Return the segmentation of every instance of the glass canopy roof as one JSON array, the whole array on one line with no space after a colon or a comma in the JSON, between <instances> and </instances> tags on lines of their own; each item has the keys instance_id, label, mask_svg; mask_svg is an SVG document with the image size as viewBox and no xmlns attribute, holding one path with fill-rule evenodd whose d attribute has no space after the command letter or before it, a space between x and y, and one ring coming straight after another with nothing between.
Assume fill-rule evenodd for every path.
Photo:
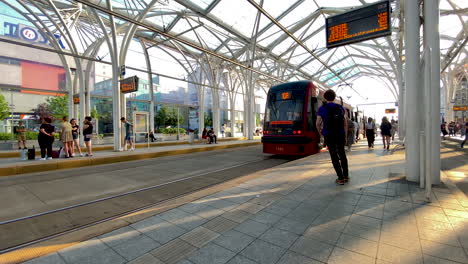
<instances>
[{"instance_id":1,"label":"glass canopy roof","mask_svg":"<svg viewBox=\"0 0 468 264\"><path fill-rule=\"evenodd\" d=\"M399 33L401 10L399 1L391 1L392 9L392 33L390 37L376 39L331 49L325 48L325 18L341 12L377 1L373 0L222 0L111 0L112 9L108 7L106 0L4 0L5 4L0 8L12 8L38 25L40 19L54 34L70 34L75 43L77 52L84 53L98 40L111 31L109 14L116 14L117 32L122 35L134 29L133 38L181 52L197 61L204 54L215 55L223 61L222 65L255 69L260 79L275 78L275 82L302 79L311 79L326 87L346 83L362 76L374 76L396 84L396 59L404 59L403 34ZM440 0L440 10L441 62L443 67L450 62L453 66L466 64L468 50L465 45L468 34L468 0ZM263 8L271 17L264 16L252 2L254 2ZM134 28L133 22L142 23ZM291 35L295 36L299 41L294 40ZM280 28L279 23L287 32Z\"/></svg>"}]
</instances>

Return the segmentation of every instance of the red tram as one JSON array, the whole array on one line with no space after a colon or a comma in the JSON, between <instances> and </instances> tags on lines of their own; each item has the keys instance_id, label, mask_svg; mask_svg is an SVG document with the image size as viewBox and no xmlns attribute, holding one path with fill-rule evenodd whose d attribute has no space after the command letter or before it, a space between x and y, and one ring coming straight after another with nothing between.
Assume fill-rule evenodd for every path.
<instances>
[{"instance_id":1,"label":"red tram","mask_svg":"<svg viewBox=\"0 0 468 264\"><path fill-rule=\"evenodd\" d=\"M321 148L321 138L316 127L317 112L324 99L320 96L323 94L311 81L298 81L278 85L270 88L267 97L265 116L262 141L263 145L263 152L270 154L295 155L310 155L319 152ZM344 105L348 110L349 115L351 116L351 107Z\"/></svg>"}]
</instances>

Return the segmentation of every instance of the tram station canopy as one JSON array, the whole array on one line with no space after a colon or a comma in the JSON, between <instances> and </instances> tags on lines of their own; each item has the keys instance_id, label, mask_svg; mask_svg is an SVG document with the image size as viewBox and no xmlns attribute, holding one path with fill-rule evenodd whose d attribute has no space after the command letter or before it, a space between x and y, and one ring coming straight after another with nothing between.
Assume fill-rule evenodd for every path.
<instances>
[{"instance_id":1,"label":"tram station canopy","mask_svg":"<svg viewBox=\"0 0 468 264\"><path fill-rule=\"evenodd\" d=\"M142 41L147 48L153 47L163 49L187 69L193 69L194 64L209 60L227 69L253 70L258 81L270 84L281 82L307 79L314 80L325 88L348 83L359 77L365 76L385 80L396 99L398 93L396 64L405 60L403 17L403 5L398 1L391 1L392 13L391 17L392 35L331 49L325 48L325 18L348 10L378 1L364 0L175 0L3 0L4 4L30 21L39 28L62 37L65 49L76 55L91 56L89 48L105 42L104 35L113 33L111 15L114 15L115 32L122 37L126 35L133 39ZM440 0L440 28L441 65L443 69L467 66L468 0Z\"/></svg>"}]
</instances>

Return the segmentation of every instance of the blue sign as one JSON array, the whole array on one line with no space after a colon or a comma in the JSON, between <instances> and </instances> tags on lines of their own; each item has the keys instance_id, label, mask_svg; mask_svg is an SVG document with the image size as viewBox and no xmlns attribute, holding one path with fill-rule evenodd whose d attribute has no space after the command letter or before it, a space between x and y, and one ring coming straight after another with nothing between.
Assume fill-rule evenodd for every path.
<instances>
[{"instance_id":1,"label":"blue sign","mask_svg":"<svg viewBox=\"0 0 468 264\"><path fill-rule=\"evenodd\" d=\"M16 24L9 22L4 21L4 36L14 38L21 39L30 42L46 45L53 46L46 37L45 34L49 33L44 33L40 30L34 27L21 24ZM66 49L58 34L54 34L53 36L57 41L57 42L61 48Z\"/></svg>"}]
</instances>

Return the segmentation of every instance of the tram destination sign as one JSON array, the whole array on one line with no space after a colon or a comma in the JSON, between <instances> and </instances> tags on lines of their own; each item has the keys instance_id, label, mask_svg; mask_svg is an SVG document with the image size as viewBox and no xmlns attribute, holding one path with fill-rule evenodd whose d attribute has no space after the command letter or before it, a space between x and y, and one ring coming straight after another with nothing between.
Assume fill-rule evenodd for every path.
<instances>
[{"instance_id":1,"label":"tram destination sign","mask_svg":"<svg viewBox=\"0 0 468 264\"><path fill-rule=\"evenodd\" d=\"M138 91L139 79L137 76L133 76L128 78L127 78L120 81L120 87L121 93L129 93Z\"/></svg>"},{"instance_id":2,"label":"tram destination sign","mask_svg":"<svg viewBox=\"0 0 468 264\"><path fill-rule=\"evenodd\" d=\"M326 18L326 47L331 48L362 41L379 37L391 35L391 13L390 0L375 3L343 13Z\"/></svg>"}]
</instances>

